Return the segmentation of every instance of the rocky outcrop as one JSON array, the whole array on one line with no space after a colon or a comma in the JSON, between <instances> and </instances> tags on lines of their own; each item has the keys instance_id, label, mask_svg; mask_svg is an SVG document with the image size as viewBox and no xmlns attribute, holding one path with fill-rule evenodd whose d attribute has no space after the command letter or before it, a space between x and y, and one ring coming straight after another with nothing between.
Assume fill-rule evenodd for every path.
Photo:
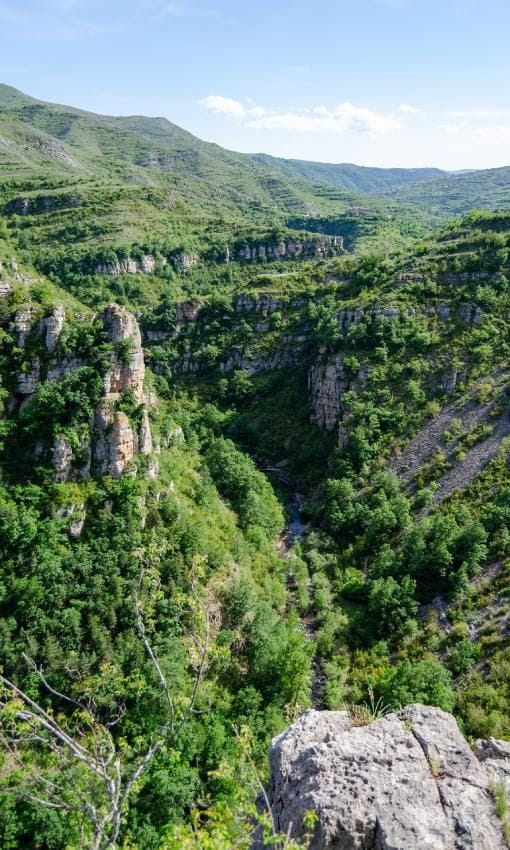
<instances>
[{"instance_id":1,"label":"rocky outcrop","mask_svg":"<svg viewBox=\"0 0 510 850\"><path fill-rule=\"evenodd\" d=\"M16 336L16 343L19 348L24 348L28 336L32 328L35 312L34 306L29 305L24 305L17 310L14 319L14 329Z\"/></svg>"},{"instance_id":2,"label":"rocky outcrop","mask_svg":"<svg viewBox=\"0 0 510 850\"><path fill-rule=\"evenodd\" d=\"M68 533L70 538L74 540L79 538L82 534L85 523L87 511L84 503L78 504L70 504L62 506L55 511L55 514L58 518L67 520L68 524Z\"/></svg>"},{"instance_id":3,"label":"rocky outcrop","mask_svg":"<svg viewBox=\"0 0 510 850\"><path fill-rule=\"evenodd\" d=\"M259 312L265 315L281 310L286 302L269 293L256 295L242 294L235 298L234 303L234 308L237 313L250 312Z\"/></svg>"},{"instance_id":4,"label":"rocky outcrop","mask_svg":"<svg viewBox=\"0 0 510 850\"><path fill-rule=\"evenodd\" d=\"M46 158L57 160L73 168L78 168L79 166L62 143L56 139L49 136L47 137L30 137L25 140L25 144L27 148L32 149Z\"/></svg>"},{"instance_id":5,"label":"rocky outcrop","mask_svg":"<svg viewBox=\"0 0 510 850\"><path fill-rule=\"evenodd\" d=\"M120 394L126 390L132 390L137 401L141 402L143 398L143 388L145 369L140 330L135 317L124 308L115 304L111 304L102 312L102 318L107 330L109 341L113 343L114 351L112 366L105 375L104 391L105 395L114 394Z\"/></svg>"},{"instance_id":6,"label":"rocky outcrop","mask_svg":"<svg viewBox=\"0 0 510 850\"><path fill-rule=\"evenodd\" d=\"M51 380L54 381L59 380L66 375L71 373L81 368L86 365L85 361L75 357L63 357L65 358L52 360L48 365L46 376L47 380Z\"/></svg>"},{"instance_id":7,"label":"rocky outcrop","mask_svg":"<svg viewBox=\"0 0 510 850\"><path fill-rule=\"evenodd\" d=\"M37 325L37 332L44 340L46 349L49 353L53 353L56 347L61 332L65 322L65 311L63 305L57 304L53 308L47 317L40 320ZM36 314L36 310L33 305L27 304L17 309L14 319L14 331L16 335L16 340L18 348L24 348L26 344L28 335L34 330L34 321Z\"/></svg>"},{"instance_id":8,"label":"rocky outcrop","mask_svg":"<svg viewBox=\"0 0 510 850\"><path fill-rule=\"evenodd\" d=\"M28 397L32 395L37 388L40 379L41 365L39 357L35 357L29 363L25 370L21 371L17 374L16 387L16 393L23 397Z\"/></svg>"},{"instance_id":9,"label":"rocky outcrop","mask_svg":"<svg viewBox=\"0 0 510 850\"><path fill-rule=\"evenodd\" d=\"M342 356L339 355L325 361L320 360L311 367L308 377L311 412L311 422L325 430L333 430L343 410L343 396L347 391L361 388L365 385L368 372L365 365L361 365L355 375L348 374Z\"/></svg>"},{"instance_id":10,"label":"rocky outcrop","mask_svg":"<svg viewBox=\"0 0 510 850\"><path fill-rule=\"evenodd\" d=\"M286 368L296 365L299 361L303 348L303 341L282 338L282 345L268 354L262 354L248 350L244 352L236 351L230 353L227 358L219 364L219 370L223 375L236 370L242 370L251 375L262 371Z\"/></svg>"},{"instance_id":11,"label":"rocky outcrop","mask_svg":"<svg viewBox=\"0 0 510 850\"><path fill-rule=\"evenodd\" d=\"M128 259L100 263L96 266L95 273L102 275L117 276L125 274L149 274L155 271L157 265L167 265L167 260L163 257L155 257L151 255L145 255L138 259Z\"/></svg>"},{"instance_id":12,"label":"rocky outcrop","mask_svg":"<svg viewBox=\"0 0 510 850\"><path fill-rule=\"evenodd\" d=\"M160 255L156 256L149 254L145 254L139 259L129 257L124 259L113 261L107 261L98 263L95 269L95 273L100 275L117 276L128 274L150 274L156 271L157 267L165 266L169 263L167 257ZM176 271L180 273L185 273L193 267L199 262L199 257L195 254L178 253L171 257L171 261Z\"/></svg>"},{"instance_id":13,"label":"rocky outcrop","mask_svg":"<svg viewBox=\"0 0 510 850\"><path fill-rule=\"evenodd\" d=\"M117 479L132 468L132 461L137 454L150 455L152 451L152 440L148 413L144 409L141 421L137 428L131 423L127 415L123 412L115 409L115 398L111 396L103 399L97 408L94 419L95 434L93 459L95 473L102 475L110 475Z\"/></svg>"},{"instance_id":14,"label":"rocky outcrop","mask_svg":"<svg viewBox=\"0 0 510 850\"><path fill-rule=\"evenodd\" d=\"M312 422L322 429L333 430L341 411L342 397L349 387L349 382L345 374L342 357L338 356L329 362L316 364L310 369L308 380L312 413L310 418Z\"/></svg>"},{"instance_id":15,"label":"rocky outcrop","mask_svg":"<svg viewBox=\"0 0 510 850\"><path fill-rule=\"evenodd\" d=\"M173 264L176 270L181 273L185 273L198 264L200 258L195 254L179 253L172 258Z\"/></svg>"},{"instance_id":16,"label":"rocky outcrop","mask_svg":"<svg viewBox=\"0 0 510 850\"><path fill-rule=\"evenodd\" d=\"M68 439L64 437L57 437L54 442L52 454L52 460L54 472L54 479L56 483L61 483L67 481L71 471L73 455L72 447Z\"/></svg>"},{"instance_id":17,"label":"rocky outcrop","mask_svg":"<svg viewBox=\"0 0 510 850\"><path fill-rule=\"evenodd\" d=\"M13 292L13 287L11 281L7 276L7 271L3 265L0 261L0 300L7 297Z\"/></svg>"},{"instance_id":18,"label":"rocky outcrop","mask_svg":"<svg viewBox=\"0 0 510 850\"><path fill-rule=\"evenodd\" d=\"M39 323L39 332L44 339L46 348L49 353L53 353L56 347L57 343L65 322L65 311L63 305L56 305L53 309L49 316L42 319Z\"/></svg>"},{"instance_id":19,"label":"rocky outcrop","mask_svg":"<svg viewBox=\"0 0 510 850\"><path fill-rule=\"evenodd\" d=\"M81 206L82 202L79 196L75 194L63 194L59 195L51 195L21 196L13 199L6 204L5 209L5 213L10 214L25 215L46 213L56 209L72 209Z\"/></svg>"},{"instance_id":20,"label":"rocky outcrop","mask_svg":"<svg viewBox=\"0 0 510 850\"><path fill-rule=\"evenodd\" d=\"M146 409L144 408L138 432L138 450L141 455L151 455L153 447L152 442L152 436L150 426L149 417Z\"/></svg>"},{"instance_id":21,"label":"rocky outcrop","mask_svg":"<svg viewBox=\"0 0 510 850\"><path fill-rule=\"evenodd\" d=\"M113 349L110 365L104 376L103 397L90 422L84 423L76 453L69 439L62 436L56 437L50 449L55 483L62 483L72 479L89 477L92 460L94 472L118 477L130 468L131 462L136 454L150 455L153 450L150 424L147 407L152 400L144 394L145 365L139 326L134 316L121 306L112 303L100 314ZM34 325L35 309L27 305L16 312L14 324L18 346L22 349L34 327L43 339L48 358L43 353L26 361L17 375L16 396L11 406L13 410L26 404L42 381L59 381L66 375L87 365L86 361L74 356L59 357L57 346L65 321L65 310L60 304L54 307L51 313ZM132 424L121 408L122 395L129 391L141 407L138 424ZM41 444L40 453L46 448Z\"/></svg>"},{"instance_id":22,"label":"rocky outcrop","mask_svg":"<svg viewBox=\"0 0 510 850\"><path fill-rule=\"evenodd\" d=\"M485 271L471 272L446 272L438 275L438 281L441 283L451 285L460 285L489 278L489 273Z\"/></svg>"},{"instance_id":23,"label":"rocky outcrop","mask_svg":"<svg viewBox=\"0 0 510 850\"><path fill-rule=\"evenodd\" d=\"M434 392L435 391L439 390L448 396L453 394L458 384L463 382L466 378L467 373L467 369L459 369L445 368L441 375L439 377L435 375L430 376L429 383Z\"/></svg>"},{"instance_id":24,"label":"rocky outcrop","mask_svg":"<svg viewBox=\"0 0 510 850\"><path fill-rule=\"evenodd\" d=\"M403 316L414 316L416 312L413 307L404 309L390 305L387 306L382 306L366 308L357 308L342 310L337 313L337 320L341 330L345 333L353 325L359 324L364 318L375 317L382 317L391 320L395 320Z\"/></svg>"},{"instance_id":25,"label":"rocky outcrop","mask_svg":"<svg viewBox=\"0 0 510 850\"><path fill-rule=\"evenodd\" d=\"M95 434L93 456L96 471L100 474L108 474L118 478L127 470L136 454L150 454L152 450L152 440L148 413L144 405L139 426L135 428L125 413L117 408L117 402L126 391L130 391L139 404L145 405L144 384L145 366L139 326L134 316L124 308L112 303L103 311L102 318L108 333L109 341L113 343L114 351L111 366L104 377L104 397L97 408L94 419Z\"/></svg>"},{"instance_id":26,"label":"rocky outcrop","mask_svg":"<svg viewBox=\"0 0 510 850\"><path fill-rule=\"evenodd\" d=\"M477 759L460 733L453 717L437 708L416 705L377 720L366 726L355 726L347 712L307 711L284 733L273 740L269 755L270 769L269 799L276 830L298 841L305 836L304 815L314 811L317 820L309 850L502 850L506 846L491 791L490 758ZM507 747L496 742L496 761L508 768L510 757Z\"/></svg>"},{"instance_id":27,"label":"rocky outcrop","mask_svg":"<svg viewBox=\"0 0 510 850\"><path fill-rule=\"evenodd\" d=\"M343 241L341 236L313 236L305 239L295 238L288 238L277 241L262 241L257 243L237 245L234 249L234 254L236 259L243 262L251 262L259 260L273 260L303 258L320 259L339 252L343 250Z\"/></svg>"},{"instance_id":28,"label":"rocky outcrop","mask_svg":"<svg viewBox=\"0 0 510 850\"><path fill-rule=\"evenodd\" d=\"M493 786L497 787L498 785L504 788L509 801L510 799L510 742L497 740L491 737L489 740L477 740L475 748L475 753L486 769Z\"/></svg>"},{"instance_id":29,"label":"rocky outcrop","mask_svg":"<svg viewBox=\"0 0 510 850\"><path fill-rule=\"evenodd\" d=\"M94 424L96 431L96 438L94 442L94 453L95 471L101 475L110 475L115 478L119 478L133 458L137 449L136 438L128 417L124 412L115 410L111 399L105 397L99 405L95 413Z\"/></svg>"},{"instance_id":30,"label":"rocky outcrop","mask_svg":"<svg viewBox=\"0 0 510 850\"><path fill-rule=\"evenodd\" d=\"M194 321L197 319L203 306L201 302L192 301L176 302L175 309L175 321L178 326Z\"/></svg>"},{"instance_id":31,"label":"rocky outcrop","mask_svg":"<svg viewBox=\"0 0 510 850\"><path fill-rule=\"evenodd\" d=\"M484 315L483 311L479 306L462 302L459 306L457 313L459 320L466 324L474 324L478 326L481 325L484 319Z\"/></svg>"}]
</instances>

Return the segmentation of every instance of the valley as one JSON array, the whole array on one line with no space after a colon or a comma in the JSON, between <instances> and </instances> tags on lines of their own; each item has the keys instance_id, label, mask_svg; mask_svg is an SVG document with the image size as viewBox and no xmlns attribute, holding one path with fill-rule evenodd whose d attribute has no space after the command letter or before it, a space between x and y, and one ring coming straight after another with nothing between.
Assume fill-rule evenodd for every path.
<instances>
[{"instance_id":1,"label":"valley","mask_svg":"<svg viewBox=\"0 0 510 850\"><path fill-rule=\"evenodd\" d=\"M309 708L348 711L357 722L419 702L429 723L452 712L467 740L510 738L510 414L510 225L508 168L457 174L432 169L372 169L235 153L200 140L162 118L102 116L37 100L0 85L0 536L1 732L10 744L0 762L0 846L6 850L74 850L82 847L157 850L223 850L252 847L255 794L267 780L267 747L294 721L308 731ZM79 741L80 760L66 759L63 741ZM45 748L54 723L59 723L60 744ZM407 721L384 719L386 723L403 736ZM416 741L413 752L423 772L427 766Z\"/></svg>"}]
</instances>

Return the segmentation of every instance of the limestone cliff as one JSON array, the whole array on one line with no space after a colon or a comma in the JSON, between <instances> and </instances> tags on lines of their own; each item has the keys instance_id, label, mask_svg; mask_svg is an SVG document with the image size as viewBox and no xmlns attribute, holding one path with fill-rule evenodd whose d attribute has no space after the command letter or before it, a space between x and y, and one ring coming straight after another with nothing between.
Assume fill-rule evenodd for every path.
<instances>
[{"instance_id":1,"label":"limestone cliff","mask_svg":"<svg viewBox=\"0 0 510 850\"><path fill-rule=\"evenodd\" d=\"M303 258L320 259L343 251L343 242L342 237L336 236L311 236L307 238L289 238L278 240L268 240L250 244L239 244L235 246L234 253L235 258L243 262L251 262L259 260L271 260Z\"/></svg>"},{"instance_id":2,"label":"limestone cliff","mask_svg":"<svg viewBox=\"0 0 510 850\"><path fill-rule=\"evenodd\" d=\"M158 266L162 267L167 265L169 261L167 257L160 255L156 256L149 254L145 254L139 259L129 258L113 261L109 261L98 263L95 269L96 274L112 276L117 276L125 274L151 274L157 270ZM199 262L198 256L194 254L187 254L182 252L173 255L170 260L176 271L181 273L185 273Z\"/></svg>"},{"instance_id":3,"label":"limestone cliff","mask_svg":"<svg viewBox=\"0 0 510 850\"><path fill-rule=\"evenodd\" d=\"M139 327L135 317L124 308L112 303L104 310L101 317L108 332L108 338L115 348L110 369L106 372L104 389L105 395L119 394L128 389L132 390L137 401L142 401L145 370L144 357L141 342L141 336Z\"/></svg>"},{"instance_id":4,"label":"limestone cliff","mask_svg":"<svg viewBox=\"0 0 510 850\"><path fill-rule=\"evenodd\" d=\"M59 483L74 479L86 478L92 473L119 477L130 468L136 454L149 455L152 451L152 440L147 406L149 401L144 394L145 365L139 326L134 316L123 307L111 303L99 316L106 332L106 337L111 346L110 363L103 375L103 396L90 422L84 422L80 433L75 434L74 444L65 436L57 434L50 449L55 481ZM16 374L16 396L11 403L11 410L25 406L41 384L46 381L58 382L64 377L88 365L86 359L59 352L58 342L66 321L65 311L62 305L56 305L48 315L37 321L35 308L28 304L18 309L14 318L14 331L18 348L23 351L31 334L41 341L40 354L27 359ZM137 421L133 423L119 407L123 396L127 392L131 394L140 411Z\"/></svg>"},{"instance_id":5,"label":"limestone cliff","mask_svg":"<svg viewBox=\"0 0 510 850\"><path fill-rule=\"evenodd\" d=\"M120 260L100 263L95 267L96 274L114 276L118 276L124 274L149 274L154 271L158 262L162 265L166 265L166 258L156 258L151 255L143 255L140 260L128 258L124 260Z\"/></svg>"},{"instance_id":6,"label":"limestone cliff","mask_svg":"<svg viewBox=\"0 0 510 850\"><path fill-rule=\"evenodd\" d=\"M366 365L358 365L354 373L346 368L343 357L339 355L326 359L320 358L310 369L308 379L311 413L310 420L320 428L330 431L334 429L345 408L343 397L350 390L360 389L365 385L368 372ZM338 442L342 442L341 437L344 432L340 429Z\"/></svg>"},{"instance_id":7,"label":"limestone cliff","mask_svg":"<svg viewBox=\"0 0 510 850\"><path fill-rule=\"evenodd\" d=\"M277 830L297 840L304 838L303 818L307 812L313 811L318 818L309 850L502 850L506 845L494 801L495 783L507 783L510 772L510 748L503 741L480 742L475 755L460 733L453 717L437 708L415 705L364 726L355 726L347 712L307 711L284 733L273 740L270 752L269 800Z\"/></svg>"}]
</instances>

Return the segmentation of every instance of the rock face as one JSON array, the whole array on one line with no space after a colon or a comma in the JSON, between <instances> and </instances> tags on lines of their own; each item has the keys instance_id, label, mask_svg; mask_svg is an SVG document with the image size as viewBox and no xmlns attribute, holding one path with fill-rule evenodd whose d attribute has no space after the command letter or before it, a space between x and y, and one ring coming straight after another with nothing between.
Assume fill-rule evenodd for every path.
<instances>
[{"instance_id":1,"label":"rock face","mask_svg":"<svg viewBox=\"0 0 510 850\"><path fill-rule=\"evenodd\" d=\"M203 305L199 302L189 301L175 303L175 321L177 326L179 327L189 322L195 321L199 315Z\"/></svg>"},{"instance_id":2,"label":"rock face","mask_svg":"<svg viewBox=\"0 0 510 850\"><path fill-rule=\"evenodd\" d=\"M117 276L125 274L151 274L156 268L157 264L162 265L167 265L167 260L163 257L155 257L151 255L144 255L139 259L127 259L114 262L104 262L97 265L95 270L96 274L113 276Z\"/></svg>"},{"instance_id":3,"label":"rock face","mask_svg":"<svg viewBox=\"0 0 510 850\"><path fill-rule=\"evenodd\" d=\"M103 320L108 332L109 339L117 348L126 349L115 352L112 366L108 371L105 377L105 395L114 393L119 394L128 389L132 390L137 401L141 402L143 398L143 386L145 370L140 330L135 317L124 308L115 304L107 306L102 315Z\"/></svg>"},{"instance_id":4,"label":"rock face","mask_svg":"<svg viewBox=\"0 0 510 850\"><path fill-rule=\"evenodd\" d=\"M47 351L52 354L55 349L65 322L65 311L62 305L57 305L52 311L50 315L39 322L39 332L44 338Z\"/></svg>"},{"instance_id":5,"label":"rock face","mask_svg":"<svg viewBox=\"0 0 510 850\"><path fill-rule=\"evenodd\" d=\"M38 195L29 197L23 196L17 197L6 204L5 211L8 214L14 214L23 215L44 213L49 212L55 209L72 209L81 206L82 201L78 195L74 194L62 194L58 195Z\"/></svg>"},{"instance_id":6,"label":"rock face","mask_svg":"<svg viewBox=\"0 0 510 850\"><path fill-rule=\"evenodd\" d=\"M100 474L109 474L118 479L125 471L136 454L149 454L153 451L149 419L145 406L139 427L135 430L126 414L116 408L116 403L124 391L131 391L138 403L145 404L144 387L145 366L139 326L134 316L121 306L113 304L107 307L102 315L109 339L115 345L112 365L105 375L104 384L104 396L95 413L94 426L96 437L94 443L94 459L96 471Z\"/></svg>"},{"instance_id":7,"label":"rock face","mask_svg":"<svg viewBox=\"0 0 510 850\"><path fill-rule=\"evenodd\" d=\"M94 444L94 457L97 473L103 475L109 474L116 478L121 476L136 453L137 445L134 432L127 416L124 412L114 410L111 399L105 398L97 408L95 416L94 423L97 433L97 437Z\"/></svg>"},{"instance_id":8,"label":"rock face","mask_svg":"<svg viewBox=\"0 0 510 850\"><path fill-rule=\"evenodd\" d=\"M343 395L349 390L363 387L366 381L367 373L366 367L362 365L355 376L351 377L347 375L342 356L337 356L324 362L319 361L310 368L308 380L311 410L311 421L321 429L333 430L343 409L342 403Z\"/></svg>"},{"instance_id":9,"label":"rock face","mask_svg":"<svg viewBox=\"0 0 510 850\"><path fill-rule=\"evenodd\" d=\"M140 259L128 258L121 260L98 263L95 269L95 273L100 275L117 276L125 274L150 274L154 272L158 266L166 266L168 263L168 258L160 255L156 256L148 254L142 256ZM199 256L192 254L178 253L170 259L177 272L184 273L196 265L199 261Z\"/></svg>"},{"instance_id":10,"label":"rock face","mask_svg":"<svg viewBox=\"0 0 510 850\"><path fill-rule=\"evenodd\" d=\"M271 769L269 799L277 830L297 840L304 839L303 817L307 811L314 811L318 818L309 850L503 850L506 846L491 791L489 764L493 760L508 770L510 763L510 747L497 741L482 752L482 762L473 753L460 733L453 717L437 708L416 705L375 721L369 726L354 726L347 712L326 712L308 711L284 733L273 740L269 756Z\"/></svg>"},{"instance_id":11,"label":"rock face","mask_svg":"<svg viewBox=\"0 0 510 850\"><path fill-rule=\"evenodd\" d=\"M90 422L83 423L84 430L78 452L74 452L71 443L65 437L57 437L50 448L55 483L63 483L69 480L89 477L91 468L98 474L119 477L133 466L131 462L136 454L149 455L153 452L150 424L147 408L151 401L144 393L145 366L139 326L134 316L121 306L112 303L102 312L101 317L113 348L110 364L103 378L103 396ZM59 381L66 375L86 365L86 361L74 356L58 356L57 343L65 323L65 313L62 305L57 305L49 315L35 324L35 311L29 304L17 311L14 323L18 346L23 349L30 333L35 329L44 342L47 354L27 359L17 375L16 394L12 409L23 407L43 381ZM133 424L121 408L122 394L130 390L141 409L139 422Z\"/></svg>"},{"instance_id":12,"label":"rock face","mask_svg":"<svg viewBox=\"0 0 510 850\"><path fill-rule=\"evenodd\" d=\"M345 374L342 358L339 356L324 364L319 363L314 365L310 370L308 379L312 412L310 420L322 429L332 430L335 425L340 414L342 397L349 387L349 383Z\"/></svg>"},{"instance_id":13,"label":"rock face","mask_svg":"<svg viewBox=\"0 0 510 850\"><path fill-rule=\"evenodd\" d=\"M173 263L175 268L178 272L185 273L199 263L199 257L195 254L191 254L181 253L176 255L173 259Z\"/></svg>"},{"instance_id":14,"label":"rock face","mask_svg":"<svg viewBox=\"0 0 510 850\"><path fill-rule=\"evenodd\" d=\"M484 319L484 314L482 309L478 306L466 303L463 303L459 305L457 314L460 320L466 324L474 324L478 326L482 324Z\"/></svg>"},{"instance_id":15,"label":"rock face","mask_svg":"<svg viewBox=\"0 0 510 850\"><path fill-rule=\"evenodd\" d=\"M61 483L67 480L71 471L73 452L70 442L64 437L57 437L54 442L52 459L54 471L54 479L56 483Z\"/></svg>"},{"instance_id":16,"label":"rock face","mask_svg":"<svg viewBox=\"0 0 510 850\"><path fill-rule=\"evenodd\" d=\"M488 741L480 740L476 742L475 752L479 760L483 762L491 780L494 785L502 785L505 789L507 797L510 798L510 742L499 741L491 737Z\"/></svg>"},{"instance_id":17,"label":"rock face","mask_svg":"<svg viewBox=\"0 0 510 850\"><path fill-rule=\"evenodd\" d=\"M29 368L25 371L18 372L16 386L16 391L18 395L25 398L31 396L37 388L40 376L40 369L41 365L38 357L34 357L30 362Z\"/></svg>"},{"instance_id":18,"label":"rock face","mask_svg":"<svg viewBox=\"0 0 510 850\"><path fill-rule=\"evenodd\" d=\"M343 238L338 236L321 236L304 239L294 238L288 238L284 240L262 242L250 245L246 244L238 245L235 249L235 259L246 262L261 260L293 259L298 257L319 259L343 250Z\"/></svg>"},{"instance_id":19,"label":"rock face","mask_svg":"<svg viewBox=\"0 0 510 850\"><path fill-rule=\"evenodd\" d=\"M14 327L16 335L17 346L20 348L24 348L27 337L31 331L34 314L34 308L30 305L25 305L17 310L14 320Z\"/></svg>"},{"instance_id":20,"label":"rock face","mask_svg":"<svg viewBox=\"0 0 510 850\"><path fill-rule=\"evenodd\" d=\"M236 297L234 301L234 306L237 313L252 312L259 312L266 316L280 310L284 307L284 301L271 294L262 294L254 296L247 294L242 294Z\"/></svg>"},{"instance_id":21,"label":"rock face","mask_svg":"<svg viewBox=\"0 0 510 850\"><path fill-rule=\"evenodd\" d=\"M346 333L351 326L359 324L363 319L371 317L381 317L393 321L403 316L412 316L416 314L414 308L401 309L395 306L389 305L385 306L366 308L357 308L342 310L337 313L337 319L339 326L343 333Z\"/></svg>"}]
</instances>

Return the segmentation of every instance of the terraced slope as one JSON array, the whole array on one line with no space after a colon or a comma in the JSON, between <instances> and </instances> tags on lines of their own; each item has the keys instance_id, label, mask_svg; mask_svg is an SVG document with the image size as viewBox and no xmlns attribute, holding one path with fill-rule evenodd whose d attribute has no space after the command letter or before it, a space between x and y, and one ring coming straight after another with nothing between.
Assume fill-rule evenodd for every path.
<instances>
[{"instance_id":1,"label":"terraced slope","mask_svg":"<svg viewBox=\"0 0 510 850\"><path fill-rule=\"evenodd\" d=\"M343 215L349 208L362 202L355 186L326 186L306 175L290 174L284 169L200 140L163 118L101 116L70 107L41 102L6 86L0 86L0 178L25 189L30 188L26 183L36 178L40 183L32 189L66 187L107 199L124 188L142 205L146 194L156 194L165 209L175 208L175 217L185 216L193 222L188 229L202 229L206 226L222 237L226 227L284 226L290 216ZM405 242L410 224L419 236L430 228L434 218L390 200L364 199L371 212L370 234L376 236L380 227L384 229L386 242L398 244ZM143 208L138 215L129 216L129 226L139 232L138 221L145 216Z\"/></svg>"}]
</instances>

